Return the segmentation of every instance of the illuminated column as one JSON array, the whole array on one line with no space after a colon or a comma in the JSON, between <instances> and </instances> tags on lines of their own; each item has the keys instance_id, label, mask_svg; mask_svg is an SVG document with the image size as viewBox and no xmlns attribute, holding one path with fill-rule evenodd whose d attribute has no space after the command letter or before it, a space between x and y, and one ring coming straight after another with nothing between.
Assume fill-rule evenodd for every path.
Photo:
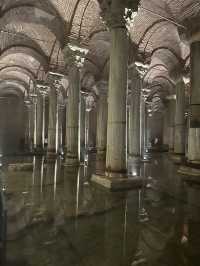
<instances>
[{"instance_id":1,"label":"illuminated column","mask_svg":"<svg viewBox=\"0 0 200 266\"><path fill-rule=\"evenodd\" d=\"M63 125L64 119L64 112L65 108L64 104L60 104L62 103L58 104L58 139L57 143L58 147L57 146L59 153L62 153L63 151L63 129L64 123Z\"/></svg>"},{"instance_id":2,"label":"illuminated column","mask_svg":"<svg viewBox=\"0 0 200 266\"><path fill-rule=\"evenodd\" d=\"M200 76L199 72L200 62L200 41L196 41L191 44L191 83L192 91L191 89L190 108L190 118L189 127L188 146L188 158L189 162L196 164L200 164Z\"/></svg>"},{"instance_id":3,"label":"illuminated column","mask_svg":"<svg viewBox=\"0 0 200 266\"><path fill-rule=\"evenodd\" d=\"M185 152L185 86L183 82L184 81L180 82L179 82L176 87L176 104L175 123L175 129L174 148L174 153L179 154L184 154Z\"/></svg>"},{"instance_id":4,"label":"illuminated column","mask_svg":"<svg viewBox=\"0 0 200 266\"><path fill-rule=\"evenodd\" d=\"M171 99L169 103L169 111L168 109L169 113L169 149L170 151L174 151L174 142L175 126L175 120L176 104L175 99Z\"/></svg>"},{"instance_id":5,"label":"illuminated column","mask_svg":"<svg viewBox=\"0 0 200 266\"><path fill-rule=\"evenodd\" d=\"M140 157L140 148L141 150L140 143L140 100L141 96L140 91L140 82L139 80L135 80L133 86L132 92L131 95L131 99L129 115L129 155L135 157Z\"/></svg>"},{"instance_id":6,"label":"illuminated column","mask_svg":"<svg viewBox=\"0 0 200 266\"><path fill-rule=\"evenodd\" d=\"M109 86L108 97L108 118L107 141L106 169L108 177L117 177L126 176L127 171L126 152L126 104L127 82L128 49L128 44L127 31L125 26L125 22L123 18L124 12L124 4L119 0L113 0L112 3L110 17L111 43L110 66Z\"/></svg>"},{"instance_id":7,"label":"illuminated column","mask_svg":"<svg viewBox=\"0 0 200 266\"><path fill-rule=\"evenodd\" d=\"M128 40L127 31L124 18L125 12L125 2L120 0L112 0L110 8L110 13L108 13L108 21L110 28L111 36L110 62L108 100L108 114L107 137L106 169L105 176L93 175L92 180L112 190L119 188L121 189L125 189L129 186L131 187L136 185L135 180L127 178L127 151L126 144L127 140L126 127L126 112L128 73Z\"/></svg>"},{"instance_id":8,"label":"illuminated column","mask_svg":"<svg viewBox=\"0 0 200 266\"><path fill-rule=\"evenodd\" d=\"M51 158L55 158L57 153L56 146L56 142L57 124L57 94L56 87L53 85L50 86L49 95L49 115L48 134L48 144L47 153L47 157L51 159Z\"/></svg>"},{"instance_id":9,"label":"illuminated column","mask_svg":"<svg viewBox=\"0 0 200 266\"><path fill-rule=\"evenodd\" d=\"M46 102L47 96L46 94L42 94L42 106L43 104L42 113L42 122L43 120L42 127L42 147L44 151L45 147L45 141L47 129L47 125L48 126L46 117L47 111L47 107Z\"/></svg>"},{"instance_id":10,"label":"illuminated column","mask_svg":"<svg viewBox=\"0 0 200 266\"><path fill-rule=\"evenodd\" d=\"M105 155L106 151L107 139L107 129L108 111L107 93L108 91L107 86L103 85L105 86L100 86L99 91L99 98L97 104L97 138L96 140L97 154L101 155Z\"/></svg>"},{"instance_id":11,"label":"illuminated column","mask_svg":"<svg viewBox=\"0 0 200 266\"><path fill-rule=\"evenodd\" d=\"M80 74L79 69L76 65L72 65L69 71L69 81L68 98L68 102L66 110L67 110L66 115L66 153L65 164L75 166L79 164L79 109L80 87Z\"/></svg>"},{"instance_id":12,"label":"illuminated column","mask_svg":"<svg viewBox=\"0 0 200 266\"><path fill-rule=\"evenodd\" d=\"M29 151L33 151L33 147L34 131L34 112L33 103L31 101L26 104L27 112L26 129L26 138L25 136L26 141L26 145Z\"/></svg>"},{"instance_id":13,"label":"illuminated column","mask_svg":"<svg viewBox=\"0 0 200 266\"><path fill-rule=\"evenodd\" d=\"M43 98L41 94L39 92L37 95L36 112L36 151L41 151L43 148L43 130Z\"/></svg>"},{"instance_id":14,"label":"illuminated column","mask_svg":"<svg viewBox=\"0 0 200 266\"><path fill-rule=\"evenodd\" d=\"M80 116L80 156L81 161L84 161L84 157L86 145L86 106L85 97L82 93L81 98L81 107L80 111L81 109Z\"/></svg>"}]
</instances>

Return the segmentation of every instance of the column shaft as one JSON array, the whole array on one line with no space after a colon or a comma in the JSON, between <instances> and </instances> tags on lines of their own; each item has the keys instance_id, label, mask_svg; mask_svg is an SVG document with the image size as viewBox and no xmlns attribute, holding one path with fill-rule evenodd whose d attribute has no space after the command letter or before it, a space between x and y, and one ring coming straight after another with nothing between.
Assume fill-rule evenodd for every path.
<instances>
[{"instance_id":1,"label":"column shaft","mask_svg":"<svg viewBox=\"0 0 200 266\"><path fill-rule=\"evenodd\" d=\"M185 152L185 89L184 84L185 83L181 82L177 84L176 91L176 104L175 123L175 131L174 148L174 152L178 154L184 154Z\"/></svg>"},{"instance_id":2,"label":"column shaft","mask_svg":"<svg viewBox=\"0 0 200 266\"><path fill-rule=\"evenodd\" d=\"M68 102L67 107L66 122L67 126L66 127L66 151L67 151L65 164L74 165L78 164L79 160L79 108L80 86L80 75L79 70L76 66L72 66L69 73L69 81Z\"/></svg>"},{"instance_id":3,"label":"column shaft","mask_svg":"<svg viewBox=\"0 0 200 266\"><path fill-rule=\"evenodd\" d=\"M108 112L107 93L100 92L100 95L97 106L97 137L96 141L97 151L98 154L105 154L106 150L107 140L107 128Z\"/></svg>"},{"instance_id":4,"label":"column shaft","mask_svg":"<svg viewBox=\"0 0 200 266\"><path fill-rule=\"evenodd\" d=\"M126 105L127 83L127 75L128 53L128 45L127 34L125 26L119 27L113 27L111 30L111 43L110 66L109 86L108 103L108 118L107 141L107 146L106 165L107 175L112 177L112 172L115 173L124 174L127 172L126 155ZM116 0L112 4L113 11L121 5L120 1Z\"/></svg>"},{"instance_id":5,"label":"column shaft","mask_svg":"<svg viewBox=\"0 0 200 266\"><path fill-rule=\"evenodd\" d=\"M85 149L85 135L86 119L86 105L85 101L84 96L81 96L81 108L80 119L81 117L80 122L80 143L81 149Z\"/></svg>"},{"instance_id":6,"label":"column shaft","mask_svg":"<svg viewBox=\"0 0 200 266\"><path fill-rule=\"evenodd\" d=\"M57 148L59 153L62 153L63 149L63 124L64 118L63 120L64 116L64 106L60 105L58 107L58 133Z\"/></svg>"},{"instance_id":7,"label":"column shaft","mask_svg":"<svg viewBox=\"0 0 200 266\"><path fill-rule=\"evenodd\" d=\"M37 102L36 119L36 148L37 150L41 150L43 146L43 101L42 94L41 96L38 92Z\"/></svg>"},{"instance_id":8,"label":"column shaft","mask_svg":"<svg viewBox=\"0 0 200 266\"><path fill-rule=\"evenodd\" d=\"M48 134L48 154L50 157L55 155L57 153L56 149L56 145L57 123L57 94L55 86L50 88L49 97L49 117Z\"/></svg>"},{"instance_id":9,"label":"column shaft","mask_svg":"<svg viewBox=\"0 0 200 266\"><path fill-rule=\"evenodd\" d=\"M133 90L132 90L130 107L129 120L129 155L139 157L140 155L140 89L136 84L136 88Z\"/></svg>"},{"instance_id":10,"label":"column shaft","mask_svg":"<svg viewBox=\"0 0 200 266\"><path fill-rule=\"evenodd\" d=\"M200 164L200 77L199 73L200 61L200 40L199 42L195 42L191 44L191 85L192 89L190 103L190 117L188 143L188 159L190 162Z\"/></svg>"},{"instance_id":11,"label":"column shaft","mask_svg":"<svg viewBox=\"0 0 200 266\"><path fill-rule=\"evenodd\" d=\"M174 145L175 123L175 115L176 105L174 100L170 100L169 105L169 150L173 151L174 149Z\"/></svg>"}]
</instances>

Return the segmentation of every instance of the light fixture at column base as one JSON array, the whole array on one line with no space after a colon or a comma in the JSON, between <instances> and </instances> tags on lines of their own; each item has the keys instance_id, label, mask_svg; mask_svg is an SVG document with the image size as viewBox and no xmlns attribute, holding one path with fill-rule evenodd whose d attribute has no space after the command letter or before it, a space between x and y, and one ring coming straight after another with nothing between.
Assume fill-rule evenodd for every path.
<instances>
[{"instance_id":1,"label":"light fixture at column base","mask_svg":"<svg viewBox=\"0 0 200 266\"><path fill-rule=\"evenodd\" d=\"M144 180L140 177L134 177L125 175L125 176L120 178L118 177L109 177L105 175L95 174L93 174L92 177L91 181L111 191L116 191L129 190L138 189L142 187Z\"/></svg>"}]
</instances>

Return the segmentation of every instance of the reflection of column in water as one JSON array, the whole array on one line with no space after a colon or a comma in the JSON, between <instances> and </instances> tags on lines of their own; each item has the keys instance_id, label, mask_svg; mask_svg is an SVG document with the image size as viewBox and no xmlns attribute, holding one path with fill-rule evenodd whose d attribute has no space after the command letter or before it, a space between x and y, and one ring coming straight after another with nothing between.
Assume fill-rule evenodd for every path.
<instances>
[{"instance_id":1,"label":"reflection of column in water","mask_svg":"<svg viewBox=\"0 0 200 266\"><path fill-rule=\"evenodd\" d=\"M40 185L40 189L41 195L43 191L43 187L44 173L44 165L45 157L42 157L41 168L41 172Z\"/></svg>"},{"instance_id":2,"label":"reflection of column in water","mask_svg":"<svg viewBox=\"0 0 200 266\"><path fill-rule=\"evenodd\" d=\"M57 178L58 164L58 160L55 161L54 172L54 201L56 198L56 194L57 182Z\"/></svg>"},{"instance_id":3,"label":"reflection of column in water","mask_svg":"<svg viewBox=\"0 0 200 266\"><path fill-rule=\"evenodd\" d=\"M115 265L116 266L127 265L131 265L135 253L137 249L139 236L138 223L139 198L138 191L132 191L129 199L125 194L113 195L112 198L113 204L117 204L114 209L110 212L106 214L105 229L105 252L106 256L105 261L105 266Z\"/></svg>"},{"instance_id":4,"label":"reflection of column in water","mask_svg":"<svg viewBox=\"0 0 200 266\"><path fill-rule=\"evenodd\" d=\"M33 165L32 182L31 190L32 200L31 205L36 207L34 208L36 208L39 206L40 206L42 200L43 184L44 166L44 159L43 157L41 161L41 158L34 157L33 160Z\"/></svg>"},{"instance_id":5,"label":"reflection of column in water","mask_svg":"<svg viewBox=\"0 0 200 266\"><path fill-rule=\"evenodd\" d=\"M187 191L188 189L188 207L187 205L188 211L188 236L189 254L192 264L196 266L199 265L200 255L200 229L199 231L200 225L200 186L196 185L190 185L192 186L188 186Z\"/></svg>"},{"instance_id":6,"label":"reflection of column in water","mask_svg":"<svg viewBox=\"0 0 200 266\"><path fill-rule=\"evenodd\" d=\"M80 169L72 167L67 168L66 166L64 174L64 186L65 204L65 212L67 217L75 217L77 214L77 197L78 193L77 188L79 188L79 180L78 182L79 176L78 174Z\"/></svg>"}]
</instances>

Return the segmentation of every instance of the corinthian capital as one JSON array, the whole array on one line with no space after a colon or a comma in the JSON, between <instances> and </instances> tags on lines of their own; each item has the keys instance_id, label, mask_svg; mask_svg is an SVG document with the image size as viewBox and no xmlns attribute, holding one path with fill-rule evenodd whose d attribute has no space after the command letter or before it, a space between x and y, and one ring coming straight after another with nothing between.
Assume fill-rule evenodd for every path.
<instances>
[{"instance_id":1,"label":"corinthian capital","mask_svg":"<svg viewBox=\"0 0 200 266\"><path fill-rule=\"evenodd\" d=\"M126 1L119 0L115 0L107 1L109 0L105 0L101 2L101 6L102 12L101 14L103 18L106 22L109 28L114 28L125 27L126 23L125 18L125 3Z\"/></svg>"},{"instance_id":2,"label":"corinthian capital","mask_svg":"<svg viewBox=\"0 0 200 266\"><path fill-rule=\"evenodd\" d=\"M70 66L75 65L78 67L82 67L84 63L85 57L88 51L88 50L81 48L77 46L74 46L69 44L65 46L63 50L64 58L66 65L66 66Z\"/></svg>"}]
</instances>

